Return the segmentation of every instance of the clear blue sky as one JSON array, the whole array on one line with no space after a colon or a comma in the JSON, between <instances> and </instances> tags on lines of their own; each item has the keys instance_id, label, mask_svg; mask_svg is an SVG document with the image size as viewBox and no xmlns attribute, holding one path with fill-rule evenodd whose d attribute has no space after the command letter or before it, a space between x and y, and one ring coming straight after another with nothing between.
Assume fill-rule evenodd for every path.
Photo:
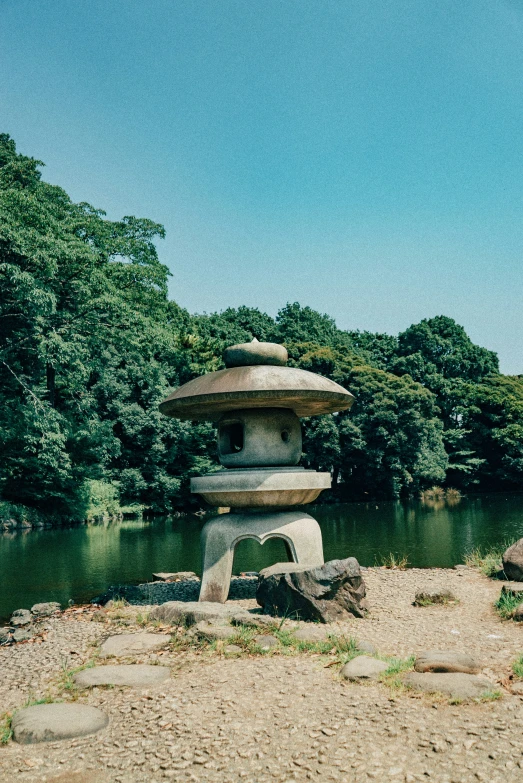
<instances>
[{"instance_id":1,"label":"clear blue sky","mask_svg":"<svg viewBox=\"0 0 523 783\"><path fill-rule=\"evenodd\" d=\"M334 316L340 327L395 333L426 317L445 313L464 325L474 341L499 352L503 372L523 373L523 0L370 0L87 0L0 0L0 129L13 135L20 151L46 161L45 179L64 187L75 200L89 201L115 218L128 214L149 217L166 225L167 239L159 243L160 258L172 269L171 296L194 313L248 304L273 314L288 301L297 301Z\"/></svg>"}]
</instances>

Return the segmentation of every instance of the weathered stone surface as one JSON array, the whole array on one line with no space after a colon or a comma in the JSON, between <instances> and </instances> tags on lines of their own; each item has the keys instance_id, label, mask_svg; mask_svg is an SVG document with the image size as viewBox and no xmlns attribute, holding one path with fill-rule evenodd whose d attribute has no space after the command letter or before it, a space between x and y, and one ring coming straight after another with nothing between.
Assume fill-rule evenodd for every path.
<instances>
[{"instance_id":1,"label":"weathered stone surface","mask_svg":"<svg viewBox=\"0 0 523 783\"><path fill-rule=\"evenodd\" d=\"M33 638L34 633L34 629L30 626L24 626L24 627L16 629L12 635L12 640L15 642L25 641Z\"/></svg>"},{"instance_id":2,"label":"weathered stone surface","mask_svg":"<svg viewBox=\"0 0 523 783\"><path fill-rule=\"evenodd\" d=\"M108 685L137 687L154 685L169 679L170 671L167 667L153 665L137 664L135 665L104 665L86 669L74 675L74 681L78 686L86 688L90 687Z\"/></svg>"},{"instance_id":3,"label":"weathered stone surface","mask_svg":"<svg viewBox=\"0 0 523 783\"><path fill-rule=\"evenodd\" d=\"M154 634L145 633L125 634L109 637L101 646L100 657L105 658L110 656L119 657L132 656L161 649L167 646L171 637L167 634Z\"/></svg>"},{"instance_id":4,"label":"weathered stone surface","mask_svg":"<svg viewBox=\"0 0 523 783\"><path fill-rule=\"evenodd\" d=\"M22 744L29 744L66 739L89 735L97 732L107 726L109 719L100 709L77 703L72 704L54 703L52 704L43 704L27 707L16 712L12 721L13 736L15 741Z\"/></svg>"},{"instance_id":5,"label":"weathered stone surface","mask_svg":"<svg viewBox=\"0 0 523 783\"><path fill-rule=\"evenodd\" d=\"M206 641L226 640L235 634L235 630L231 625L226 622L220 621L210 621L202 620L191 628L192 633L198 638L208 640Z\"/></svg>"},{"instance_id":6,"label":"weathered stone surface","mask_svg":"<svg viewBox=\"0 0 523 783\"><path fill-rule=\"evenodd\" d=\"M153 577L157 580L167 582L175 582L191 580L198 580L199 578L195 572L189 571L182 571L178 572L172 572L174 573L165 572L153 573Z\"/></svg>"},{"instance_id":7,"label":"weathered stone surface","mask_svg":"<svg viewBox=\"0 0 523 783\"><path fill-rule=\"evenodd\" d=\"M372 656L376 655L378 652L377 648L371 643L366 641L360 641L357 645L357 650L368 654Z\"/></svg>"},{"instance_id":8,"label":"weathered stone surface","mask_svg":"<svg viewBox=\"0 0 523 783\"><path fill-rule=\"evenodd\" d=\"M357 560L353 557L342 560L333 560L318 567L302 566L292 563L280 563L261 571L256 594L257 601L264 609L266 613L283 614L298 617L302 620L312 620L326 623L346 619L352 615L363 618L367 607L365 599L365 586Z\"/></svg>"},{"instance_id":9,"label":"weathered stone surface","mask_svg":"<svg viewBox=\"0 0 523 783\"><path fill-rule=\"evenodd\" d=\"M353 681L364 679L378 679L380 674L387 670L388 666L386 662L375 659L365 655L361 655L353 659L343 666L341 673L343 678Z\"/></svg>"},{"instance_id":10,"label":"weathered stone surface","mask_svg":"<svg viewBox=\"0 0 523 783\"><path fill-rule=\"evenodd\" d=\"M317 642L326 641L331 631L323 625L316 624L312 624L307 626L299 628L293 631L293 636L299 641L315 643Z\"/></svg>"},{"instance_id":11,"label":"weathered stone surface","mask_svg":"<svg viewBox=\"0 0 523 783\"><path fill-rule=\"evenodd\" d=\"M275 621L272 617L265 615L246 612L241 612L233 615L230 620L232 624L236 626L243 625L256 628L266 628L274 625Z\"/></svg>"},{"instance_id":12,"label":"weathered stone surface","mask_svg":"<svg viewBox=\"0 0 523 783\"><path fill-rule=\"evenodd\" d=\"M512 596L519 596L523 599L523 582L508 582L502 585L501 593Z\"/></svg>"},{"instance_id":13,"label":"weathered stone surface","mask_svg":"<svg viewBox=\"0 0 523 783\"><path fill-rule=\"evenodd\" d=\"M171 601L154 608L149 615L151 619L182 625L191 626L204 620L209 621L223 620L227 621L234 617L237 618L245 617L245 619L252 617L247 611L243 612L239 611L237 606L230 606L219 603L201 601L203 602L194 601L190 602L178 601Z\"/></svg>"},{"instance_id":14,"label":"weathered stone surface","mask_svg":"<svg viewBox=\"0 0 523 783\"><path fill-rule=\"evenodd\" d=\"M14 611L11 617L10 624L16 627L21 626L28 625L32 622L33 618L30 611L25 609L19 609Z\"/></svg>"},{"instance_id":15,"label":"weathered stone surface","mask_svg":"<svg viewBox=\"0 0 523 783\"><path fill-rule=\"evenodd\" d=\"M434 604L446 604L457 600L453 593L447 589L437 590L439 591L424 590L416 592L415 596L414 605L419 606L424 606Z\"/></svg>"},{"instance_id":16,"label":"weathered stone surface","mask_svg":"<svg viewBox=\"0 0 523 783\"><path fill-rule=\"evenodd\" d=\"M523 582L523 538L521 538L507 549L503 555L502 562L504 571L508 579L519 582Z\"/></svg>"},{"instance_id":17,"label":"weathered stone surface","mask_svg":"<svg viewBox=\"0 0 523 783\"><path fill-rule=\"evenodd\" d=\"M238 654L242 652L242 648L238 645L234 644L229 644L224 647L224 652L228 654Z\"/></svg>"},{"instance_id":18,"label":"weathered stone surface","mask_svg":"<svg viewBox=\"0 0 523 783\"><path fill-rule=\"evenodd\" d=\"M513 694L523 696L523 681L518 681L511 683L511 691Z\"/></svg>"},{"instance_id":19,"label":"weathered stone surface","mask_svg":"<svg viewBox=\"0 0 523 783\"><path fill-rule=\"evenodd\" d=\"M403 680L407 687L430 693L440 693L454 699L466 700L478 698L498 690L492 683L473 674L457 673L426 673L410 672L405 675Z\"/></svg>"},{"instance_id":20,"label":"weathered stone surface","mask_svg":"<svg viewBox=\"0 0 523 783\"><path fill-rule=\"evenodd\" d=\"M414 666L416 672L447 672L475 674L480 670L481 666L470 656L466 654L454 651L450 651L431 650L419 654L416 658Z\"/></svg>"},{"instance_id":21,"label":"weathered stone surface","mask_svg":"<svg viewBox=\"0 0 523 783\"><path fill-rule=\"evenodd\" d=\"M45 602L33 605L31 609L31 613L36 617L46 617L51 615L58 611L62 608L58 602Z\"/></svg>"},{"instance_id":22,"label":"weathered stone surface","mask_svg":"<svg viewBox=\"0 0 523 783\"><path fill-rule=\"evenodd\" d=\"M255 636L254 640L257 645L263 650L268 650L278 646L279 642L277 638L271 635L267 634L265 635L259 635Z\"/></svg>"},{"instance_id":23,"label":"weathered stone surface","mask_svg":"<svg viewBox=\"0 0 523 783\"><path fill-rule=\"evenodd\" d=\"M0 644L4 644L10 641L11 641L10 628L8 627L0 627Z\"/></svg>"}]
</instances>

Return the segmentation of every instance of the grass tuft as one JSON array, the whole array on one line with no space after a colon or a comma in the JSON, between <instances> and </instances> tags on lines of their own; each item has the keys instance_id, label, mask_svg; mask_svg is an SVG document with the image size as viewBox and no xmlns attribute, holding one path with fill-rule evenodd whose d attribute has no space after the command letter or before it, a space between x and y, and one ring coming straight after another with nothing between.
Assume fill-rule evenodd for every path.
<instances>
[{"instance_id":1,"label":"grass tuft","mask_svg":"<svg viewBox=\"0 0 523 783\"><path fill-rule=\"evenodd\" d=\"M511 619L515 610L522 602L521 597L510 593L504 593L504 591L494 605L497 612L503 619Z\"/></svg>"},{"instance_id":2,"label":"grass tuft","mask_svg":"<svg viewBox=\"0 0 523 783\"><path fill-rule=\"evenodd\" d=\"M391 552L384 555L380 554L376 559L375 565L393 570L405 570L409 563L408 557L405 555L401 555Z\"/></svg>"},{"instance_id":3,"label":"grass tuft","mask_svg":"<svg viewBox=\"0 0 523 783\"><path fill-rule=\"evenodd\" d=\"M517 679L523 679L523 654L520 654L518 658L513 662L512 666L512 670Z\"/></svg>"},{"instance_id":4,"label":"grass tuft","mask_svg":"<svg viewBox=\"0 0 523 783\"><path fill-rule=\"evenodd\" d=\"M502 556L508 545L507 543L496 546L492 546L487 548L477 547L471 550L465 554L465 564L470 567L474 568L489 577L494 576L502 570Z\"/></svg>"},{"instance_id":5,"label":"grass tuft","mask_svg":"<svg viewBox=\"0 0 523 783\"><path fill-rule=\"evenodd\" d=\"M4 745L8 743L12 736L12 713L8 712L3 712L5 713L0 714L0 745Z\"/></svg>"}]
</instances>

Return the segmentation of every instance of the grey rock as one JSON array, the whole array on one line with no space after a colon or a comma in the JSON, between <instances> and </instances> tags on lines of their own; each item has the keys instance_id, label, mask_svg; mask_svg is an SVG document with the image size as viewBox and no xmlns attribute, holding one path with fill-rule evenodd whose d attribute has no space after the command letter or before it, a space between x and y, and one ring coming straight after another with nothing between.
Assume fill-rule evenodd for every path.
<instances>
[{"instance_id":1,"label":"grey rock","mask_svg":"<svg viewBox=\"0 0 523 783\"><path fill-rule=\"evenodd\" d=\"M34 629L30 626L24 626L26 627L19 628L15 630L12 636L12 640L15 642L19 642L29 640L33 638L34 634Z\"/></svg>"},{"instance_id":2,"label":"grey rock","mask_svg":"<svg viewBox=\"0 0 523 783\"><path fill-rule=\"evenodd\" d=\"M5 644L11 641L10 627L0 627L0 644Z\"/></svg>"},{"instance_id":3,"label":"grey rock","mask_svg":"<svg viewBox=\"0 0 523 783\"><path fill-rule=\"evenodd\" d=\"M523 537L505 550L502 560L503 569L508 579L519 582L523 582Z\"/></svg>"},{"instance_id":4,"label":"grey rock","mask_svg":"<svg viewBox=\"0 0 523 783\"><path fill-rule=\"evenodd\" d=\"M155 634L142 632L144 633L124 634L109 637L101 646L100 657L105 658L110 656L121 657L132 656L154 651L164 648L170 641L171 637L167 634Z\"/></svg>"},{"instance_id":5,"label":"grey rock","mask_svg":"<svg viewBox=\"0 0 523 783\"><path fill-rule=\"evenodd\" d=\"M90 687L107 685L136 687L143 686L150 686L166 681L170 676L170 670L164 666L136 664L137 665L104 665L86 669L74 675L74 681L78 686L86 688Z\"/></svg>"},{"instance_id":6,"label":"grey rock","mask_svg":"<svg viewBox=\"0 0 523 783\"><path fill-rule=\"evenodd\" d=\"M29 744L66 739L94 734L107 726L109 721L108 717L99 709L83 704L51 703L53 704L42 704L24 708L16 712L12 721L13 736L15 741L22 744Z\"/></svg>"},{"instance_id":7,"label":"grey rock","mask_svg":"<svg viewBox=\"0 0 523 783\"><path fill-rule=\"evenodd\" d=\"M203 620L198 623L191 628L193 635L200 639L203 639L208 641L223 640L229 639L236 632L228 623Z\"/></svg>"},{"instance_id":8,"label":"grey rock","mask_svg":"<svg viewBox=\"0 0 523 783\"><path fill-rule=\"evenodd\" d=\"M16 627L21 626L28 625L32 622L33 618L30 611L26 609L19 609L14 611L11 617L10 624Z\"/></svg>"},{"instance_id":9,"label":"grey rock","mask_svg":"<svg viewBox=\"0 0 523 783\"><path fill-rule=\"evenodd\" d=\"M378 679L380 674L387 670L389 664L383 661L378 660L365 655L361 655L353 659L343 666L341 673L342 677L348 680L355 681L365 679Z\"/></svg>"},{"instance_id":10,"label":"grey rock","mask_svg":"<svg viewBox=\"0 0 523 783\"><path fill-rule=\"evenodd\" d=\"M378 652L377 648L371 643L366 641L360 641L357 645L357 650L368 654L372 656L376 655Z\"/></svg>"},{"instance_id":11,"label":"grey rock","mask_svg":"<svg viewBox=\"0 0 523 783\"><path fill-rule=\"evenodd\" d=\"M523 582L508 582L502 585L501 593L512 597L519 596L523 599Z\"/></svg>"},{"instance_id":12,"label":"grey rock","mask_svg":"<svg viewBox=\"0 0 523 783\"><path fill-rule=\"evenodd\" d=\"M497 690L493 684L472 674L458 673L427 673L409 672L404 676L403 681L407 687L417 690L432 693L439 693L454 699L465 700L476 699Z\"/></svg>"},{"instance_id":13,"label":"grey rock","mask_svg":"<svg viewBox=\"0 0 523 783\"><path fill-rule=\"evenodd\" d=\"M446 589L436 591L424 590L416 592L415 596L414 605L418 606L422 606L434 604L446 604L450 602L455 602L457 599L451 591Z\"/></svg>"},{"instance_id":14,"label":"grey rock","mask_svg":"<svg viewBox=\"0 0 523 783\"><path fill-rule=\"evenodd\" d=\"M213 602L204 602L195 601L191 602L177 601L171 601L154 608L150 613L151 620L158 620L175 624L190 626L205 620L210 621L223 620L227 621L233 617L240 617L244 616L247 620L251 616L247 611L243 612L239 611L237 607Z\"/></svg>"},{"instance_id":15,"label":"grey rock","mask_svg":"<svg viewBox=\"0 0 523 783\"><path fill-rule=\"evenodd\" d=\"M62 609L58 602L45 602L43 603L39 603L32 606L31 611L32 614L37 617L47 617Z\"/></svg>"},{"instance_id":16,"label":"grey rock","mask_svg":"<svg viewBox=\"0 0 523 783\"><path fill-rule=\"evenodd\" d=\"M242 648L238 645L234 644L229 644L224 647L224 652L228 654L238 654L242 652Z\"/></svg>"},{"instance_id":17,"label":"grey rock","mask_svg":"<svg viewBox=\"0 0 523 783\"><path fill-rule=\"evenodd\" d=\"M454 566L454 569L458 571L464 571L468 569L469 568L467 565L463 564L458 564Z\"/></svg>"},{"instance_id":18,"label":"grey rock","mask_svg":"<svg viewBox=\"0 0 523 783\"><path fill-rule=\"evenodd\" d=\"M182 571L178 572L172 572L174 573L165 572L153 573L153 577L159 581L168 582L176 582L192 580L199 580L199 578L195 572L189 571Z\"/></svg>"},{"instance_id":19,"label":"grey rock","mask_svg":"<svg viewBox=\"0 0 523 783\"><path fill-rule=\"evenodd\" d=\"M481 666L470 656L466 654L454 651L450 651L431 650L419 654L416 658L414 666L416 672L446 672L475 674L480 670Z\"/></svg>"},{"instance_id":20,"label":"grey rock","mask_svg":"<svg viewBox=\"0 0 523 783\"><path fill-rule=\"evenodd\" d=\"M314 643L324 641L326 641L331 631L323 625L315 624L312 624L293 630L293 635L298 641Z\"/></svg>"},{"instance_id":21,"label":"grey rock","mask_svg":"<svg viewBox=\"0 0 523 783\"><path fill-rule=\"evenodd\" d=\"M255 643L263 650L268 650L278 646L279 642L277 638L268 634L263 635L258 635L254 637Z\"/></svg>"},{"instance_id":22,"label":"grey rock","mask_svg":"<svg viewBox=\"0 0 523 783\"><path fill-rule=\"evenodd\" d=\"M274 626L275 620L271 617L266 615L256 614L248 612L243 612L241 613L237 613L231 616L230 621L234 626L244 625L248 627L259 628L265 628Z\"/></svg>"},{"instance_id":23,"label":"grey rock","mask_svg":"<svg viewBox=\"0 0 523 783\"><path fill-rule=\"evenodd\" d=\"M261 571L255 598L267 613L285 614L298 617L302 620L312 620L326 623L347 619L351 616L364 617L367 607L365 596L365 585L357 560L353 557L342 560L333 560L318 567L302 566L292 563L281 563Z\"/></svg>"}]
</instances>

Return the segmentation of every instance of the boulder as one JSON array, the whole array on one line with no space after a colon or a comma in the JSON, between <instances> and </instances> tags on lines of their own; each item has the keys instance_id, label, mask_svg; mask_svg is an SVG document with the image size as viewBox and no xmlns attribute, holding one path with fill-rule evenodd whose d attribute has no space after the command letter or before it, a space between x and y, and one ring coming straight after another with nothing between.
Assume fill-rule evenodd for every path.
<instances>
[{"instance_id":1,"label":"boulder","mask_svg":"<svg viewBox=\"0 0 523 783\"><path fill-rule=\"evenodd\" d=\"M479 664L469 655L454 651L447 651L431 650L419 654L416 658L414 666L416 672L439 672L476 674L481 668Z\"/></svg>"},{"instance_id":2,"label":"boulder","mask_svg":"<svg viewBox=\"0 0 523 783\"><path fill-rule=\"evenodd\" d=\"M243 618L247 620L253 617L247 610L241 611L238 607L219 603L194 601L190 602L178 601L171 601L162 604L150 611L150 620L158 620L176 625L182 625L191 626L202 621L214 621L219 620L228 621L234 617L237 625L236 618Z\"/></svg>"},{"instance_id":3,"label":"boulder","mask_svg":"<svg viewBox=\"0 0 523 783\"><path fill-rule=\"evenodd\" d=\"M10 622L11 626L17 627L21 626L28 625L32 622L33 618L30 611L26 609L18 609L13 612Z\"/></svg>"},{"instance_id":4,"label":"boulder","mask_svg":"<svg viewBox=\"0 0 523 783\"><path fill-rule=\"evenodd\" d=\"M523 538L521 538L507 549L504 553L502 559L503 569L507 578L514 581L521 582L523 581Z\"/></svg>"},{"instance_id":5,"label":"boulder","mask_svg":"<svg viewBox=\"0 0 523 783\"><path fill-rule=\"evenodd\" d=\"M354 658L342 667L341 674L343 678L352 681L374 679L378 679L380 674L386 671L389 665L388 663L376 659L365 655L361 655Z\"/></svg>"},{"instance_id":6,"label":"boulder","mask_svg":"<svg viewBox=\"0 0 523 783\"><path fill-rule=\"evenodd\" d=\"M479 698L497 690L493 684L472 674L458 673L427 673L409 672L404 676L403 681L406 686L413 689L430 693L438 693L459 700L467 700Z\"/></svg>"},{"instance_id":7,"label":"boulder","mask_svg":"<svg viewBox=\"0 0 523 783\"><path fill-rule=\"evenodd\" d=\"M109 637L101 646L100 655L101 658L106 658L111 656L120 657L132 656L155 651L166 647L172 637L168 634L157 634L145 633L123 634Z\"/></svg>"},{"instance_id":8,"label":"boulder","mask_svg":"<svg viewBox=\"0 0 523 783\"><path fill-rule=\"evenodd\" d=\"M107 726L109 719L103 712L96 708L84 704L74 703L50 703L31 706L18 710L12 720L13 739L17 742L23 744L29 744L66 739L89 735L97 732Z\"/></svg>"},{"instance_id":9,"label":"boulder","mask_svg":"<svg viewBox=\"0 0 523 783\"><path fill-rule=\"evenodd\" d=\"M233 644L229 644L224 647L224 652L228 654L235 655L240 653L244 650L239 645Z\"/></svg>"},{"instance_id":10,"label":"boulder","mask_svg":"<svg viewBox=\"0 0 523 783\"><path fill-rule=\"evenodd\" d=\"M12 641L17 642L26 641L32 639L34 635L34 629L30 626L24 626L26 627L17 628L14 632L12 636Z\"/></svg>"},{"instance_id":11,"label":"boulder","mask_svg":"<svg viewBox=\"0 0 523 783\"><path fill-rule=\"evenodd\" d=\"M86 669L74 675L74 680L77 685L85 688L108 685L115 686L144 687L156 685L170 678L170 670L164 666L136 664L134 665L108 665L98 666Z\"/></svg>"},{"instance_id":12,"label":"boulder","mask_svg":"<svg viewBox=\"0 0 523 783\"><path fill-rule=\"evenodd\" d=\"M288 615L304 620L318 621L326 623L347 619L351 616L364 617L367 608L365 598L365 586L357 560L351 557L343 560L333 560L323 565L314 567L292 563L280 563L260 571L256 595L256 599L267 614Z\"/></svg>"},{"instance_id":13,"label":"boulder","mask_svg":"<svg viewBox=\"0 0 523 783\"><path fill-rule=\"evenodd\" d=\"M31 613L36 617L48 617L56 612L61 610L61 605L57 602L45 602L33 605L31 609Z\"/></svg>"}]
</instances>

